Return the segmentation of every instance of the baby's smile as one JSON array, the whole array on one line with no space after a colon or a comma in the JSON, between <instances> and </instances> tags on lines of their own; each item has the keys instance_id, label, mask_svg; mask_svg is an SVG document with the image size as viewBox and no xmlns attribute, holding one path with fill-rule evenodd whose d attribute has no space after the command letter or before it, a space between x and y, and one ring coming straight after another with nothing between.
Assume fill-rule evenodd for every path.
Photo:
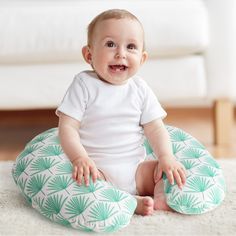
<instances>
[{"instance_id":1,"label":"baby's smile","mask_svg":"<svg viewBox=\"0 0 236 236\"><path fill-rule=\"evenodd\" d=\"M120 64L116 64L114 65L109 65L109 69L110 69L115 72L124 71L128 68L126 65Z\"/></svg>"}]
</instances>

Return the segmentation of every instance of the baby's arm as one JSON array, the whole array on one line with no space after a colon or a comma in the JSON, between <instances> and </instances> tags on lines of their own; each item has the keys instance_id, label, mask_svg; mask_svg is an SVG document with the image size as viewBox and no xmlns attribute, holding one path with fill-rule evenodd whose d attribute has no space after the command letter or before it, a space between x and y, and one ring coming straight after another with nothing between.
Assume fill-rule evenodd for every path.
<instances>
[{"instance_id":1,"label":"baby's arm","mask_svg":"<svg viewBox=\"0 0 236 236\"><path fill-rule=\"evenodd\" d=\"M84 176L84 181L86 186L90 185L89 184L89 179L90 173L94 182L96 181L96 180L99 176L99 172L95 164L89 157L86 151L80 141L79 131L80 123L80 122L60 112L59 113L59 136L62 147L64 151L72 163L73 165L73 172L72 177L77 181L79 185L82 183L82 179Z\"/></svg>"},{"instance_id":2,"label":"baby's arm","mask_svg":"<svg viewBox=\"0 0 236 236\"><path fill-rule=\"evenodd\" d=\"M163 171L165 172L168 179L171 184L174 184L174 179L175 179L180 189L184 185L186 180L185 169L183 165L174 158L172 151L172 147L168 131L166 129L161 119L157 119L155 120L150 122L146 124L144 124L144 133L148 140L154 152L158 157L159 162L158 165L155 170L154 175L154 179L155 183L161 179Z\"/></svg>"}]
</instances>

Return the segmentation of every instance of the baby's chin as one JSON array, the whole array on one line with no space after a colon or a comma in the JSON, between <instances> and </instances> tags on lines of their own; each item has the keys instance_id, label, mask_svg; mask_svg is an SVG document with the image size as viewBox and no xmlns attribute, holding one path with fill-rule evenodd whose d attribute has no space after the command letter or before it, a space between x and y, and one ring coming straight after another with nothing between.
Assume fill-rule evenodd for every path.
<instances>
[{"instance_id":1,"label":"baby's chin","mask_svg":"<svg viewBox=\"0 0 236 236\"><path fill-rule=\"evenodd\" d=\"M95 71L99 79L109 84L116 85L121 85L126 84L129 79L129 78L121 76L113 75L111 74L110 76L110 74L106 76L105 75L103 76L99 74Z\"/></svg>"}]
</instances>

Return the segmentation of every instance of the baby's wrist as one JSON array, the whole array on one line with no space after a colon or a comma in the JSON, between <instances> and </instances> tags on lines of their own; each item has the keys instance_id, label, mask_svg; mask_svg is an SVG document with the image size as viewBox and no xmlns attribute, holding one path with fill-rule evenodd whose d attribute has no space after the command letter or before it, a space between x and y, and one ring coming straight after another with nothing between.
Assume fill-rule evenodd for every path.
<instances>
[{"instance_id":1,"label":"baby's wrist","mask_svg":"<svg viewBox=\"0 0 236 236\"><path fill-rule=\"evenodd\" d=\"M80 160L85 159L89 157L85 157L77 156L77 157L72 158L74 159L70 159L71 163L73 164L77 162L78 161L82 161Z\"/></svg>"},{"instance_id":2,"label":"baby's wrist","mask_svg":"<svg viewBox=\"0 0 236 236\"><path fill-rule=\"evenodd\" d=\"M168 154L163 154L158 156L158 159L161 160L171 160L175 159L175 158L172 153L166 153Z\"/></svg>"}]
</instances>

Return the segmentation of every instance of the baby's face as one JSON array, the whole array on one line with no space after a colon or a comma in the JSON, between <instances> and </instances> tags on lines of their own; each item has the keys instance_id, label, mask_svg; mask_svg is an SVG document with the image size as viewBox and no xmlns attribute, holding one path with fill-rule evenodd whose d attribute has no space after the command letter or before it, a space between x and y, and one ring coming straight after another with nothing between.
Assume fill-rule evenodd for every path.
<instances>
[{"instance_id":1,"label":"baby's face","mask_svg":"<svg viewBox=\"0 0 236 236\"><path fill-rule=\"evenodd\" d=\"M137 21L130 19L109 19L98 23L96 27L93 35L92 44L90 48L91 59L90 63L93 67L93 68L101 79L109 83L117 85L123 84L127 82L127 80L135 74L146 59L147 55L143 50L144 39L143 32L141 25Z\"/></svg>"}]
</instances>

